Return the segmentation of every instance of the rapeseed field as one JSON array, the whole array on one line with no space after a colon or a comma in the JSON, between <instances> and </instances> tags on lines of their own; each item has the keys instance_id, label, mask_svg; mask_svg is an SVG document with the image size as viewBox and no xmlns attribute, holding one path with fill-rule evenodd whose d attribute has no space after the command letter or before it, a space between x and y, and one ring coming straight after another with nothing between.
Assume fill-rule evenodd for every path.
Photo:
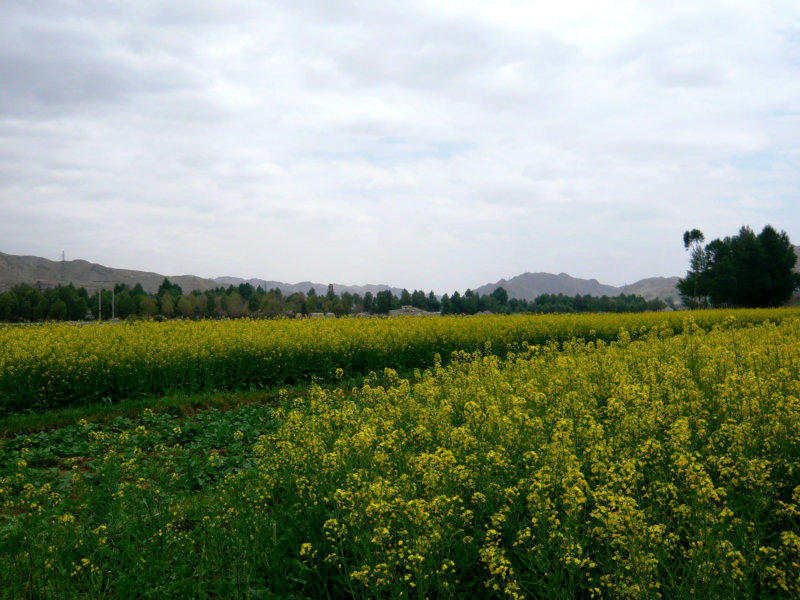
<instances>
[{"instance_id":1,"label":"rapeseed field","mask_svg":"<svg viewBox=\"0 0 800 600\"><path fill-rule=\"evenodd\" d=\"M287 324L282 349L305 343L312 375L329 371L332 386L318 380L298 398L179 418L147 409L139 418L76 425L5 441L0 456L0 597L126 598L796 598L800 597L800 320L794 312L726 312L642 316L640 321L605 315L526 323L528 335L513 337L524 321L492 318ZM177 324L168 338L143 358L127 347L157 330L120 326L107 346L117 365L145 364L135 377L146 377L147 361L194 351L196 376L203 377L203 360L221 361L232 375L246 373L247 349L268 347L260 324L246 321L229 324L237 333L216 341L212 325ZM417 340L427 349L446 342L464 346L417 369L403 358L374 372L353 390L335 386L336 380L361 367L359 343L387 357L393 348L400 356ZM28 353L15 349L17 365L34 353L32 341ZM53 355L53 381L66 381ZM65 358L64 369L78 378L81 371ZM114 378L118 372L106 367L91 372ZM33 327L31 340L54 333ZM316 354L326 343L339 350Z\"/></svg>"},{"instance_id":2,"label":"rapeseed field","mask_svg":"<svg viewBox=\"0 0 800 600\"><path fill-rule=\"evenodd\" d=\"M77 326L59 323L0 327L0 416L21 411L41 410L181 392L192 393L224 390L259 389L302 382L332 380L337 367L352 375L390 368L400 371L431 367L435 353L447 359L456 351L490 350L499 356L526 346L565 342L574 339L614 341L622 328L635 338L656 326L682 332L685 314L677 312L616 315L519 315L511 316L369 319L349 318L333 320L300 319L149 322ZM800 309L777 309L769 310L702 311L694 314L696 325L707 328L730 314L740 323L777 322L791 315L800 316Z\"/></svg>"}]
</instances>

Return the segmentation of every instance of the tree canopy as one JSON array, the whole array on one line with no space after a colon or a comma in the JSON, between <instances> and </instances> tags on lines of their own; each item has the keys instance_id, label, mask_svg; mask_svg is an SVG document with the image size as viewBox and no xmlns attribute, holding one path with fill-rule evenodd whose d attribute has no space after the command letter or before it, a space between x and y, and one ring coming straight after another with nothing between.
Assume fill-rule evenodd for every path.
<instances>
[{"instance_id":1,"label":"tree canopy","mask_svg":"<svg viewBox=\"0 0 800 600\"><path fill-rule=\"evenodd\" d=\"M794 272L797 256L787 234L783 231L779 232L768 224L758 236L749 227L743 226L737 235L713 240L704 247L700 245L704 238L703 233L696 229L684 233L684 247L691 251L690 268L685 278L679 280L678 287L683 303L692 308L707 306L772 307L782 305L790 299L794 290L800 287L800 275Z\"/></svg>"}]
</instances>

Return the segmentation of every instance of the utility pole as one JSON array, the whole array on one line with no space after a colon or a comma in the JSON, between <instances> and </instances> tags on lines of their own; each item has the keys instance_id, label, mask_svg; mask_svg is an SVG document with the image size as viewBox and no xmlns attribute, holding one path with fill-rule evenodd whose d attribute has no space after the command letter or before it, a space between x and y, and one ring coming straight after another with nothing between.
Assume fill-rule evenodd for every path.
<instances>
[{"instance_id":1,"label":"utility pole","mask_svg":"<svg viewBox=\"0 0 800 600\"><path fill-rule=\"evenodd\" d=\"M98 318L101 322L102 318L102 288L98 287L97 294L98 292ZM115 290L113 286L111 289L112 298L111 307L111 320L113 321L115 318ZM98 284L107 283L111 283L115 285L119 282L118 281L112 280L98 280L94 282Z\"/></svg>"}]
</instances>

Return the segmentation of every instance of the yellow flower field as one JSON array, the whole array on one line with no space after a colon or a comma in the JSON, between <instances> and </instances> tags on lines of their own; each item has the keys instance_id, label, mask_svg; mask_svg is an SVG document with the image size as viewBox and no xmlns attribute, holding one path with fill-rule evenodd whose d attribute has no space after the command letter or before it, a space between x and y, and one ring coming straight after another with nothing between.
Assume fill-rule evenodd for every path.
<instances>
[{"instance_id":1,"label":"yellow flower field","mask_svg":"<svg viewBox=\"0 0 800 600\"><path fill-rule=\"evenodd\" d=\"M114 325L86 325L50 324L0 328L0 414L32 409L42 409L169 393L237 389L255 389L310 380L312 376L325 380L332 378L337 367L352 375L390 367L402 371L431 366L434 354L447 358L455 351L472 351L489 347L496 355L528 345L564 342L573 338L612 341L623 328L634 338L655 327L682 332L686 313L649 313L621 315L561 315L325 320L264 320L137 322ZM740 324L775 321L800 313L798 309L703 311L692 315L698 326L708 327L728 315L734 315Z\"/></svg>"},{"instance_id":2,"label":"yellow flower field","mask_svg":"<svg viewBox=\"0 0 800 600\"><path fill-rule=\"evenodd\" d=\"M405 378L386 368L353 391L312 385L300 399L178 420L148 410L140 419L101 426L90 423L7 441L0 454L0 547L0 587L9 596L101 597L426 598L800 598L800 319L785 311L773 322L743 324L752 313L698 313L678 326L662 320L626 327L624 318L605 316L537 323L531 327L569 326L581 337L542 344L492 337L492 349L506 341L504 354L459 352ZM375 334L393 330L397 347L402 347L404 327L429 337L497 331L526 321L491 319L366 322ZM325 332L347 358L346 344L331 331L363 325L346 321L326 326L306 323L287 331ZM251 339L263 339L257 323L225 324ZM202 324L196 339L210 341L213 324ZM714 327L700 319L716 315Z\"/></svg>"}]
</instances>

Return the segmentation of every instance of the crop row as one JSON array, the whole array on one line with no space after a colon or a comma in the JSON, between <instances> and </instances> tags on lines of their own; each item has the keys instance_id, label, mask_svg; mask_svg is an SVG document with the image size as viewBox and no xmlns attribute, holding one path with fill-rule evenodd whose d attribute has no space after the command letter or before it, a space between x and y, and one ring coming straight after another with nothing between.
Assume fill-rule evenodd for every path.
<instances>
[{"instance_id":1,"label":"crop row","mask_svg":"<svg viewBox=\"0 0 800 600\"><path fill-rule=\"evenodd\" d=\"M353 376L388 367L400 371L431 366L435 354L448 358L452 352L488 349L499 355L529 345L560 343L575 338L612 341L624 330L633 338L654 328L676 332L683 331L688 313L652 313L629 315L562 315L320 320L261 320L142 322L96 326L76 326L61 324L0 328L0 414L171 393L261 388L331 377L338 368ZM692 325L707 328L734 314L738 324L750 324L799 314L795 308L774 310L700 311L691 314Z\"/></svg>"}]
</instances>

